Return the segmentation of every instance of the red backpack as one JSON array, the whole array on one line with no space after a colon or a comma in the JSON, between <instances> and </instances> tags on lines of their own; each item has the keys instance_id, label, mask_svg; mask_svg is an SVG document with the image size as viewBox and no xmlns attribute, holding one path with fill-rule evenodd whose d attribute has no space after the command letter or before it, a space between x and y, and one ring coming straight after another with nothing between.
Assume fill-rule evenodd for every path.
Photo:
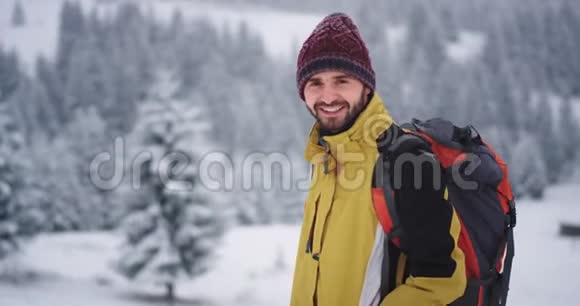
<instances>
[{"instance_id":1,"label":"red backpack","mask_svg":"<svg viewBox=\"0 0 580 306\"><path fill-rule=\"evenodd\" d=\"M513 229L516 223L516 215L515 204L506 164L490 145L486 143L472 126L461 128L444 119L436 118L424 122L416 119L400 127L394 124L377 139L377 143L383 167L392 163L389 157L394 150L404 146L404 152L413 149L423 150L434 154L447 178L448 199L460 218L461 230L458 244L465 254L466 274L468 281L464 295L450 305L457 306L493 306L506 305L511 269L514 253ZM379 184L374 179L372 193L376 214L388 238L396 244L400 231L391 180L383 177L390 171L382 171L383 178ZM381 283L381 296L386 296L388 289ZM383 262L383 279L388 278L385 266L389 263Z\"/></svg>"}]
</instances>

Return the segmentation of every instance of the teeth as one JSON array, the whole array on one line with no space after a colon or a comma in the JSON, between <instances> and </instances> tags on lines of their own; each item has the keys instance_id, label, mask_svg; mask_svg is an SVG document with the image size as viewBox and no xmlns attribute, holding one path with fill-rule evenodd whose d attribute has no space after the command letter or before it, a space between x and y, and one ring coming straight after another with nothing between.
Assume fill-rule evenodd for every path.
<instances>
[{"instance_id":1,"label":"teeth","mask_svg":"<svg viewBox=\"0 0 580 306\"><path fill-rule=\"evenodd\" d=\"M323 110L327 112L336 112L341 109L342 109L342 106L337 106L333 107L322 107Z\"/></svg>"}]
</instances>

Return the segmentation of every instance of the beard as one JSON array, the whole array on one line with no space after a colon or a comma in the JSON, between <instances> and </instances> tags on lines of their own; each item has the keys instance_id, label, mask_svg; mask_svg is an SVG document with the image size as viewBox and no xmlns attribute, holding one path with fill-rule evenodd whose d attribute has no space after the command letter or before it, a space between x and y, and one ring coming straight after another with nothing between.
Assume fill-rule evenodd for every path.
<instances>
[{"instance_id":1,"label":"beard","mask_svg":"<svg viewBox=\"0 0 580 306\"><path fill-rule=\"evenodd\" d=\"M338 134L350 128L365 108L368 102L363 91L357 101L351 105L344 99L336 100L329 104L322 102L316 102L313 107L314 111L308 108L310 112L320 125L321 130L321 134L330 135ZM325 117L320 114L321 110L319 109L324 106L325 107L343 107L346 111L343 116L331 117Z\"/></svg>"}]
</instances>

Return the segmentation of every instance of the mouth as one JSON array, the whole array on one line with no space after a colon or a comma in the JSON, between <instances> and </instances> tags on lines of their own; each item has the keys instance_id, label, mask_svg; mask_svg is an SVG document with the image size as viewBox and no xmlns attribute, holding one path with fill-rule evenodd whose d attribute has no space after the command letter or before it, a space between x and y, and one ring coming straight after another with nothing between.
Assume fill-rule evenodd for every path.
<instances>
[{"instance_id":1,"label":"mouth","mask_svg":"<svg viewBox=\"0 0 580 306\"><path fill-rule=\"evenodd\" d=\"M343 105L335 105L333 106L322 106L318 107L318 109L323 115L328 116L333 116L338 114L343 110L347 108Z\"/></svg>"}]
</instances>

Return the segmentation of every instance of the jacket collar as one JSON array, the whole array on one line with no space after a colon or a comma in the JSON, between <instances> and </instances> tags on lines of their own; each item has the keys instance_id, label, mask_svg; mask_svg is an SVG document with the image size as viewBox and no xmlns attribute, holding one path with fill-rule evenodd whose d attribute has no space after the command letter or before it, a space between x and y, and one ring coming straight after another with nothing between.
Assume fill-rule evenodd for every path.
<instances>
[{"instance_id":1,"label":"jacket collar","mask_svg":"<svg viewBox=\"0 0 580 306\"><path fill-rule=\"evenodd\" d=\"M305 151L304 156L306 160L312 163L318 163L323 162L325 158L329 158L323 153L330 153L335 159L338 155L338 162L342 164L341 155L336 152L361 152L363 146L368 146L376 148L376 140L380 134L390 127L393 121L388 111L385 107L382 100L378 94L374 93L373 97L367 106L361 113L349 129L336 135L323 136L322 139L326 146L320 144L319 124L317 121L311 129ZM331 170L335 166L332 160L329 160Z\"/></svg>"}]
</instances>

